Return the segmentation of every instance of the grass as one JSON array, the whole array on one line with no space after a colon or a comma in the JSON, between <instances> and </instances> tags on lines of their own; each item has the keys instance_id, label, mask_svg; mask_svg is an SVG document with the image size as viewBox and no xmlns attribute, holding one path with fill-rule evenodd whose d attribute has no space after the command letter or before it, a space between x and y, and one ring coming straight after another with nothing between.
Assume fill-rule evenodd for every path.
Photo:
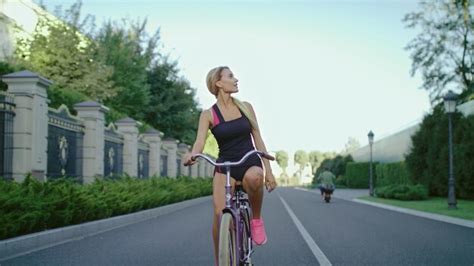
<instances>
[{"instance_id":1,"label":"grass","mask_svg":"<svg viewBox=\"0 0 474 266\"><path fill-rule=\"evenodd\" d=\"M367 196L359 197L360 199L372 202L380 203L410 209L432 213L444 215L452 217L465 219L474 221L474 200L457 200L457 209L448 209L448 204L446 198L429 198L428 200L414 201L403 201L391 199L377 198Z\"/></svg>"}]
</instances>

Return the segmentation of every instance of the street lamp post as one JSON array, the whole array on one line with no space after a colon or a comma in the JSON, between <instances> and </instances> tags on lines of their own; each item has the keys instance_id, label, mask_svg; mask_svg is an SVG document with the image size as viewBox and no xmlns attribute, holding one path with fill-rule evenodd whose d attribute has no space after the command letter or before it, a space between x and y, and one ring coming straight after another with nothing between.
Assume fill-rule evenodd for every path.
<instances>
[{"instance_id":1,"label":"street lamp post","mask_svg":"<svg viewBox=\"0 0 474 266\"><path fill-rule=\"evenodd\" d=\"M368 137L370 149L370 157L369 176L369 190L370 196L374 196L373 181L373 175L372 156L372 149L374 138L374 134L371 130L368 134Z\"/></svg>"},{"instance_id":2,"label":"street lamp post","mask_svg":"<svg viewBox=\"0 0 474 266\"><path fill-rule=\"evenodd\" d=\"M456 109L456 100L458 95L454 93L450 90L443 98L445 106L445 110L448 115L448 126L449 134L448 138L449 148L449 168L448 191L448 205L450 209L457 209L457 204L455 192L455 180L453 170L453 154L452 131L452 115Z\"/></svg>"}]
</instances>

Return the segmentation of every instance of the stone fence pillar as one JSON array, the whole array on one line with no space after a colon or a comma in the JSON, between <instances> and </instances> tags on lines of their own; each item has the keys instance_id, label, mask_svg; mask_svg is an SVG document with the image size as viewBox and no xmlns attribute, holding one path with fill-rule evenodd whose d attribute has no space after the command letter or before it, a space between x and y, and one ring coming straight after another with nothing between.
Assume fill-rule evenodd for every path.
<instances>
[{"instance_id":1,"label":"stone fence pillar","mask_svg":"<svg viewBox=\"0 0 474 266\"><path fill-rule=\"evenodd\" d=\"M177 156L177 151L178 141L175 139L171 138L167 138L163 140L163 145L162 143L163 148L167 150L167 169L168 171L167 176L171 178L173 178L177 177L178 173Z\"/></svg>"},{"instance_id":2,"label":"stone fence pillar","mask_svg":"<svg viewBox=\"0 0 474 266\"><path fill-rule=\"evenodd\" d=\"M8 92L14 96L15 110L15 116L13 122L13 147L12 176L14 180L20 182L24 180L26 174L30 173L36 178L42 181L46 181L47 161L47 145L48 123L48 110L47 89L53 82L35 73L28 71L22 71L2 76L2 80L8 85Z\"/></svg>"},{"instance_id":3,"label":"stone fence pillar","mask_svg":"<svg viewBox=\"0 0 474 266\"><path fill-rule=\"evenodd\" d=\"M149 152L149 176L152 177L156 177L160 176L160 172L161 148L161 142L162 144L161 138L164 134L154 129L148 129L143 135L143 140L148 143L150 147Z\"/></svg>"},{"instance_id":4,"label":"stone fence pillar","mask_svg":"<svg viewBox=\"0 0 474 266\"><path fill-rule=\"evenodd\" d=\"M128 117L118 121L115 123L119 132L123 134L124 138L123 157L123 171L130 176L137 177L138 163L138 126L142 124Z\"/></svg>"},{"instance_id":5,"label":"stone fence pillar","mask_svg":"<svg viewBox=\"0 0 474 266\"><path fill-rule=\"evenodd\" d=\"M213 172L214 166L207 162L206 163L206 176L204 177L211 177Z\"/></svg>"},{"instance_id":6,"label":"stone fence pillar","mask_svg":"<svg viewBox=\"0 0 474 266\"><path fill-rule=\"evenodd\" d=\"M197 163L191 166L191 177L194 178L198 177L198 163Z\"/></svg>"},{"instance_id":7,"label":"stone fence pillar","mask_svg":"<svg viewBox=\"0 0 474 266\"><path fill-rule=\"evenodd\" d=\"M197 164L198 166L198 177L201 177L202 178L206 176L206 166L207 162L203 159L202 159L200 160L199 160Z\"/></svg>"},{"instance_id":8,"label":"stone fence pillar","mask_svg":"<svg viewBox=\"0 0 474 266\"><path fill-rule=\"evenodd\" d=\"M96 176L103 176L104 172L104 164L105 126L105 114L110 109L98 103L90 101L91 102L84 102L74 105L74 108L77 112L78 117L83 120L85 130L84 134L83 147L76 147L83 150L83 170L82 168L83 176L83 183L87 184L93 182Z\"/></svg>"},{"instance_id":9,"label":"stone fence pillar","mask_svg":"<svg viewBox=\"0 0 474 266\"><path fill-rule=\"evenodd\" d=\"M180 165L178 165L179 172L181 176L190 176L190 170L188 166L183 166L185 154L186 155L189 151L189 147L188 145L184 143L180 143L178 146L178 156L181 158L180 163L181 161Z\"/></svg>"}]
</instances>

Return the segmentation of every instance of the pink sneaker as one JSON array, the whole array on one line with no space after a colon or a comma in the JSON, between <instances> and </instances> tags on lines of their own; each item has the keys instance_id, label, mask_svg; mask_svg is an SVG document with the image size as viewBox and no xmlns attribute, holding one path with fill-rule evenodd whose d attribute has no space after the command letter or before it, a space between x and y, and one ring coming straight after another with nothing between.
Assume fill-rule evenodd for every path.
<instances>
[{"instance_id":1,"label":"pink sneaker","mask_svg":"<svg viewBox=\"0 0 474 266\"><path fill-rule=\"evenodd\" d=\"M263 219L252 219L250 223L251 231L253 242L257 245L262 245L266 243L267 241L267 239L265 231Z\"/></svg>"}]
</instances>

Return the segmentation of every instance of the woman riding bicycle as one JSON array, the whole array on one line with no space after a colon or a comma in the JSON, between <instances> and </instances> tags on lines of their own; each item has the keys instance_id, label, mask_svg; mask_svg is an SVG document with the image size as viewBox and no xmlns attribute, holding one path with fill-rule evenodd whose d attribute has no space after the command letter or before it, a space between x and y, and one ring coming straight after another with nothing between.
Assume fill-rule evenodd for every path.
<instances>
[{"instance_id":1,"label":"woman riding bicycle","mask_svg":"<svg viewBox=\"0 0 474 266\"><path fill-rule=\"evenodd\" d=\"M267 152L265 145L261 137L255 113L249 102L241 102L231 95L238 92L238 82L229 67L221 66L210 70L206 78L208 90L216 97L217 102L210 108L201 112L196 139L191 153L186 156L185 163L191 165L196 162L192 160L193 156L203 151L208 129L210 129L218 143L219 155L217 162L234 161L240 160L245 153L256 148L261 151ZM236 182L240 182L247 193L252 210L253 218L250 223L253 241L258 245L264 245L267 239L261 212L263 197L263 183L270 193L277 185L274 177L268 159L261 159L255 153L241 166L231 168L232 188ZM219 218L225 206L225 169L220 169L216 167L214 171L213 188L213 204L214 208L213 237L216 263L218 254L218 238Z\"/></svg>"}]
</instances>

